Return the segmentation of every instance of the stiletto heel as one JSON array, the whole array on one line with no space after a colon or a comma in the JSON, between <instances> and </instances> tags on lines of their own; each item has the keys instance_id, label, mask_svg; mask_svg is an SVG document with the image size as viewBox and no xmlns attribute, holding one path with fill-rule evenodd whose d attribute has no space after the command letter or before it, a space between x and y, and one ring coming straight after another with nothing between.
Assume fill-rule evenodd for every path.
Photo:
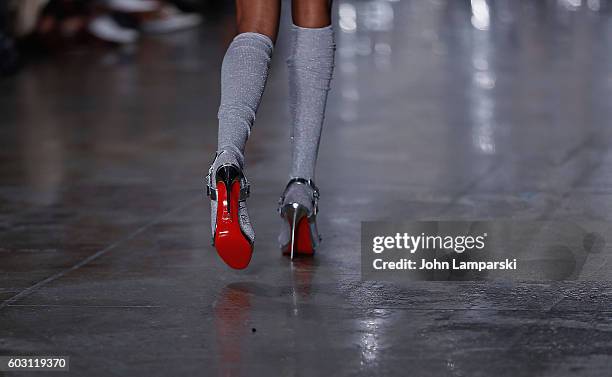
<instances>
[{"instance_id":1,"label":"stiletto heel","mask_svg":"<svg viewBox=\"0 0 612 377\"><path fill-rule=\"evenodd\" d=\"M217 187L219 187L218 184L222 182L226 191L227 189L232 187L234 181L238 180L239 176L239 172L238 168L233 165L222 165L217 169L215 181L217 182ZM226 200L227 212L229 214L232 208L231 203L232 195L228 195Z\"/></svg>"},{"instance_id":2,"label":"stiletto heel","mask_svg":"<svg viewBox=\"0 0 612 377\"><path fill-rule=\"evenodd\" d=\"M294 258L295 240L295 231L297 223L297 212L296 210L299 204L295 203L291 205L293 209L294 209L292 218L291 229L291 245L290 258L292 259Z\"/></svg>"},{"instance_id":3,"label":"stiletto heel","mask_svg":"<svg viewBox=\"0 0 612 377\"><path fill-rule=\"evenodd\" d=\"M218 167L214 176L216 188L212 188L211 181L212 165L207 178L207 193L213 201L217 204L213 234L213 243L220 257L232 268L241 269L247 267L251 259L253 250L253 242L244 232L241 226L239 213L241 201L245 201L249 194L249 186L247 181L239 167L232 164L225 164Z\"/></svg>"},{"instance_id":4,"label":"stiletto heel","mask_svg":"<svg viewBox=\"0 0 612 377\"><path fill-rule=\"evenodd\" d=\"M316 222L316 217L318 210L318 203L319 191L311 180L307 180L303 178L294 178L289 181L284 192L279 201L279 214L287 222L290 229L290 237L287 243L281 243L281 248L284 254L289 254L291 259L298 255L313 255L317 246L321 239L318 233ZM312 190L312 210L297 202L287 199L286 195L289 188L292 184L304 184L309 186Z\"/></svg>"}]
</instances>

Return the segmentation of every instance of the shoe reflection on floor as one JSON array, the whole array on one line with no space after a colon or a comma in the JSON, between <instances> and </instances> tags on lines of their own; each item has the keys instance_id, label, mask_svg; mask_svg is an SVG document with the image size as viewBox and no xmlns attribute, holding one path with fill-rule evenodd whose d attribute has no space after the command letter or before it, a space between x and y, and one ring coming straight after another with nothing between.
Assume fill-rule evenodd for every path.
<instances>
[{"instance_id":1,"label":"shoe reflection on floor","mask_svg":"<svg viewBox=\"0 0 612 377\"><path fill-rule=\"evenodd\" d=\"M218 370L220 376L241 375L241 365L244 365L243 355L245 337L250 333L256 333L257 329L252 316L252 310L257 304L257 300L268 299L282 300L281 305L291 312L292 317L300 317L300 305L310 300L312 292L312 282L317 265L316 259L309 257L298 257L293 260L288 268L292 283L290 287L274 286L253 282L237 282L226 285L221 291L214 307L214 323L216 338ZM270 305L267 300L263 305Z\"/></svg>"}]
</instances>

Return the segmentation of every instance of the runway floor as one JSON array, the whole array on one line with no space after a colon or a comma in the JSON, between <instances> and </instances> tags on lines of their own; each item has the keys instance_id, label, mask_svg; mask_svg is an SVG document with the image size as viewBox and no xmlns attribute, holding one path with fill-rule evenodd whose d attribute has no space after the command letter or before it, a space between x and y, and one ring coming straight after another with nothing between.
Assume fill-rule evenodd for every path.
<instances>
[{"instance_id":1,"label":"runway floor","mask_svg":"<svg viewBox=\"0 0 612 377\"><path fill-rule=\"evenodd\" d=\"M474 219L577 220L609 221L612 217L612 105L612 4L595 1L496 1L483 13L471 13L468 1L374 1L338 1L334 6L338 50L317 174L321 195L320 229L324 240L317 257L290 262L276 249L277 201L287 179L289 164L289 134L286 75L287 36L281 32L274 58L272 72L247 150L247 175L253 187L249 207L257 236L254 259L247 271L228 270L210 245L209 219L202 181L215 149L220 63L232 30L226 17L216 17L197 30L159 37L147 37L131 51L76 51L30 65L18 76L0 80L0 355L70 355L72 374L81 376L262 375L305 376L409 375L428 376L609 376L612 369L612 282L475 283L389 283L360 280L360 222L367 220ZM285 7L283 29L289 23Z\"/></svg>"}]
</instances>

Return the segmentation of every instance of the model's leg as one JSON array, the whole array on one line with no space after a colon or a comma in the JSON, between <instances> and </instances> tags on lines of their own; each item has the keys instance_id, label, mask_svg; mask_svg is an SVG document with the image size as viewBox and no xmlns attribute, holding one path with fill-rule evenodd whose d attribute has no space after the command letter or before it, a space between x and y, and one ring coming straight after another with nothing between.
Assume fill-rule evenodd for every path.
<instances>
[{"instance_id":1,"label":"model's leg","mask_svg":"<svg viewBox=\"0 0 612 377\"><path fill-rule=\"evenodd\" d=\"M293 24L305 28L323 28L331 25L331 0L292 0L292 16Z\"/></svg>"},{"instance_id":2,"label":"model's leg","mask_svg":"<svg viewBox=\"0 0 612 377\"><path fill-rule=\"evenodd\" d=\"M312 230L312 248L316 247L318 239L314 225L315 196L318 196L313 181L327 98L333 71L335 46L330 13L330 2L326 0L292 0L293 20L290 57L288 61L290 95L289 99L292 124L292 160L289 184L285 192L282 206L288 209L287 213L281 213L287 221L282 230L279 240L282 246L294 243L291 226L294 214L292 208L299 204L300 208L299 212L309 217ZM298 247L298 252L308 252L310 243L306 242Z\"/></svg>"},{"instance_id":3,"label":"model's leg","mask_svg":"<svg viewBox=\"0 0 612 377\"><path fill-rule=\"evenodd\" d=\"M232 152L242 168L244 161L244 150L266 82L274 42L276 38L280 13L280 0L236 0L238 34L231 43L223 60L221 76L221 102L218 114L219 121L218 150L228 150Z\"/></svg>"},{"instance_id":4,"label":"model's leg","mask_svg":"<svg viewBox=\"0 0 612 377\"><path fill-rule=\"evenodd\" d=\"M292 149L293 153L290 177L300 177L308 179L313 179L319 143L324 116L327 97L334 64L334 54L335 46L330 17L330 5L328 0L292 0L292 7L293 22L292 31L291 55L288 61L290 94L290 107L292 119Z\"/></svg>"},{"instance_id":5,"label":"model's leg","mask_svg":"<svg viewBox=\"0 0 612 377\"><path fill-rule=\"evenodd\" d=\"M276 42L279 24L281 6L279 0L236 0L236 7L237 25L238 33L246 33L250 32L262 34L266 36L274 42Z\"/></svg>"},{"instance_id":6,"label":"model's leg","mask_svg":"<svg viewBox=\"0 0 612 377\"><path fill-rule=\"evenodd\" d=\"M249 136L267 79L274 41L277 35L280 12L280 0L236 0L238 34L233 40L228 48L222 63L221 82L221 101L218 113L219 124L217 156L210 169L210 184L216 198L211 198L211 223L214 243L221 257L231 266L237 268L245 268L249 261L255 236L249 218L245 203L246 191L245 181L240 178L244 163L244 149ZM220 182L227 182L222 188L218 189ZM235 180L241 181L240 185L232 185ZM237 208L237 214L232 212Z\"/></svg>"}]
</instances>

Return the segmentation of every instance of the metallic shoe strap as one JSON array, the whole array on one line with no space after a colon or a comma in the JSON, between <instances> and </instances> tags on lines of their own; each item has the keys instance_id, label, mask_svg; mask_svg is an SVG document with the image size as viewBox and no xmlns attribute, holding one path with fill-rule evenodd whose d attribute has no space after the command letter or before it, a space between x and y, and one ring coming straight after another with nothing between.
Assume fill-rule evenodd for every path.
<instances>
[{"instance_id":1,"label":"metallic shoe strap","mask_svg":"<svg viewBox=\"0 0 612 377\"><path fill-rule=\"evenodd\" d=\"M312 197L313 211L313 215L317 216L318 210L318 200L320 195L319 190L312 179L308 179L300 177L294 177L289 180L279 200L278 205L279 203L278 209L279 213L286 197L286 194L290 186L295 183L297 184L301 184L309 186L313 191Z\"/></svg>"}]
</instances>

